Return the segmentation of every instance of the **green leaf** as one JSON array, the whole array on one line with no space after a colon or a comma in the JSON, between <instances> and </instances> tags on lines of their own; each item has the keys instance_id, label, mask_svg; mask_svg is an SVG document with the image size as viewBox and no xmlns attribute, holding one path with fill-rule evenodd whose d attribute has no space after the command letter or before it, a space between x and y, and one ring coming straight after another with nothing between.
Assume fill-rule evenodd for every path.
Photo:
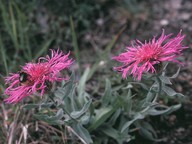
<instances>
[{"instance_id":1,"label":"green leaf","mask_svg":"<svg viewBox=\"0 0 192 144\"><path fill-rule=\"evenodd\" d=\"M127 142L131 140L131 139L130 135L129 135L125 133L121 133L115 129L110 125L104 124L106 125L103 125L100 129L103 133L110 137L111 137L115 140L120 144L124 143L122 142Z\"/></svg>"},{"instance_id":2,"label":"green leaf","mask_svg":"<svg viewBox=\"0 0 192 144\"><path fill-rule=\"evenodd\" d=\"M169 96L175 96L176 95L184 97L184 95L180 93L175 92L172 88L165 86L162 87L162 88L165 93Z\"/></svg>"},{"instance_id":3,"label":"green leaf","mask_svg":"<svg viewBox=\"0 0 192 144\"><path fill-rule=\"evenodd\" d=\"M26 109L30 109L39 108L40 104L25 104L22 108Z\"/></svg>"},{"instance_id":4,"label":"green leaf","mask_svg":"<svg viewBox=\"0 0 192 144\"><path fill-rule=\"evenodd\" d=\"M142 121L137 121L135 124L136 126L139 130L139 132L143 137L156 142L162 142L163 139L157 139L157 135L155 130L153 128L148 122Z\"/></svg>"},{"instance_id":5,"label":"green leaf","mask_svg":"<svg viewBox=\"0 0 192 144\"><path fill-rule=\"evenodd\" d=\"M111 126L104 124L106 125L103 125L100 129L102 132L111 137L115 139L116 140L118 136L118 131L111 127Z\"/></svg>"},{"instance_id":6,"label":"green leaf","mask_svg":"<svg viewBox=\"0 0 192 144\"><path fill-rule=\"evenodd\" d=\"M68 81L70 82L65 83L63 87L58 87L56 91L55 90L54 95L62 100L63 100L68 96L69 98L72 94L75 88L75 86L72 81Z\"/></svg>"},{"instance_id":7,"label":"green leaf","mask_svg":"<svg viewBox=\"0 0 192 144\"><path fill-rule=\"evenodd\" d=\"M178 75L180 71L180 67L179 67L176 73L172 76L169 78L176 78Z\"/></svg>"},{"instance_id":8,"label":"green leaf","mask_svg":"<svg viewBox=\"0 0 192 144\"><path fill-rule=\"evenodd\" d=\"M111 125L113 125L117 122L116 121L120 116L122 110L121 109L117 109L113 115L112 115L110 119L107 123Z\"/></svg>"},{"instance_id":9,"label":"green leaf","mask_svg":"<svg viewBox=\"0 0 192 144\"><path fill-rule=\"evenodd\" d=\"M76 78L75 73L73 70L72 73L70 77L70 81L73 85L75 82L75 76Z\"/></svg>"},{"instance_id":10,"label":"green leaf","mask_svg":"<svg viewBox=\"0 0 192 144\"><path fill-rule=\"evenodd\" d=\"M181 104L177 104L177 105L170 106L169 109L165 114L169 114L181 108L182 105Z\"/></svg>"},{"instance_id":11,"label":"green leaf","mask_svg":"<svg viewBox=\"0 0 192 144\"><path fill-rule=\"evenodd\" d=\"M151 92L151 89L147 94L146 99L145 97L146 103L151 102L152 102L152 101L154 98L154 93Z\"/></svg>"},{"instance_id":12,"label":"green leaf","mask_svg":"<svg viewBox=\"0 0 192 144\"><path fill-rule=\"evenodd\" d=\"M181 104L179 104L169 107L162 105L158 105L152 108L148 109L147 114L155 116L156 115L169 114L174 111L175 111L181 107Z\"/></svg>"},{"instance_id":13,"label":"green leaf","mask_svg":"<svg viewBox=\"0 0 192 144\"><path fill-rule=\"evenodd\" d=\"M136 126L139 127L139 131L141 134L142 135L147 138L151 140L156 140L157 136L156 132L155 131L151 125L147 122L143 121L141 121L137 123ZM138 123L139 125L140 126L137 125Z\"/></svg>"},{"instance_id":14,"label":"green leaf","mask_svg":"<svg viewBox=\"0 0 192 144\"><path fill-rule=\"evenodd\" d=\"M93 100L90 100L86 103L85 104L81 110L79 111L74 111L69 115L73 118L76 119L80 117L85 113L87 112L89 108L92 101Z\"/></svg>"},{"instance_id":15,"label":"green leaf","mask_svg":"<svg viewBox=\"0 0 192 144\"><path fill-rule=\"evenodd\" d=\"M82 123L84 125L88 124L90 120L90 113L87 113L80 118L80 123Z\"/></svg>"},{"instance_id":16,"label":"green leaf","mask_svg":"<svg viewBox=\"0 0 192 144\"><path fill-rule=\"evenodd\" d=\"M130 82L130 84L135 84L140 85L143 89L148 90L149 89L147 85L143 83L139 82Z\"/></svg>"},{"instance_id":17,"label":"green leaf","mask_svg":"<svg viewBox=\"0 0 192 144\"><path fill-rule=\"evenodd\" d=\"M135 97L133 96L132 96L132 92L130 88L128 91L128 93L125 98L124 100L125 104L124 105L124 109L126 113L130 114L131 112L133 102L132 101L132 97Z\"/></svg>"},{"instance_id":18,"label":"green leaf","mask_svg":"<svg viewBox=\"0 0 192 144\"><path fill-rule=\"evenodd\" d=\"M142 127L140 127L139 132L142 136L150 140L155 141L156 141L156 140L153 135L153 133L147 129L146 129Z\"/></svg>"},{"instance_id":19,"label":"green leaf","mask_svg":"<svg viewBox=\"0 0 192 144\"><path fill-rule=\"evenodd\" d=\"M86 101L84 96L85 88L86 81L90 70L91 69L87 68L84 73L80 80L79 79L79 83L77 89L78 95L79 97L78 98L82 106L85 101Z\"/></svg>"},{"instance_id":20,"label":"green leaf","mask_svg":"<svg viewBox=\"0 0 192 144\"><path fill-rule=\"evenodd\" d=\"M110 106L110 107L101 108L101 109L97 111L95 118L94 118L92 123L91 124L91 125L88 129L91 131L97 128L101 125L111 116L114 111L113 107Z\"/></svg>"},{"instance_id":21,"label":"green leaf","mask_svg":"<svg viewBox=\"0 0 192 144\"><path fill-rule=\"evenodd\" d=\"M165 76L160 75L162 76L159 76L160 80L164 83L167 84L172 84L169 78Z\"/></svg>"},{"instance_id":22,"label":"green leaf","mask_svg":"<svg viewBox=\"0 0 192 144\"><path fill-rule=\"evenodd\" d=\"M54 116L56 117L52 117L53 121L55 119L61 119L62 118L64 114L63 115L63 111L64 110L60 109L56 112L58 113Z\"/></svg>"},{"instance_id":23,"label":"green leaf","mask_svg":"<svg viewBox=\"0 0 192 144\"><path fill-rule=\"evenodd\" d=\"M57 87L57 89L54 93L55 96L63 100L63 98L64 100L67 95L65 94L66 92L65 93L65 88L61 87ZM69 90L71 90L70 88Z\"/></svg>"},{"instance_id":24,"label":"green leaf","mask_svg":"<svg viewBox=\"0 0 192 144\"><path fill-rule=\"evenodd\" d=\"M34 114L35 118L39 119L40 120L44 121L50 124L56 125L60 125L64 124L63 120L61 120L63 117L64 116L63 111L61 108L60 110L58 110L55 116L50 116L43 114Z\"/></svg>"},{"instance_id":25,"label":"green leaf","mask_svg":"<svg viewBox=\"0 0 192 144\"><path fill-rule=\"evenodd\" d=\"M1 51L1 55L5 69L7 75L8 75L8 71L7 60L6 50L2 41L1 36L0 34L0 45Z\"/></svg>"},{"instance_id":26,"label":"green leaf","mask_svg":"<svg viewBox=\"0 0 192 144\"><path fill-rule=\"evenodd\" d=\"M111 88L111 84L109 80L107 79L106 78L106 82L104 95L103 95L101 100L102 104L104 107L108 105L111 99L112 93Z\"/></svg>"},{"instance_id":27,"label":"green leaf","mask_svg":"<svg viewBox=\"0 0 192 144\"><path fill-rule=\"evenodd\" d=\"M89 133L87 130L88 129L86 129L82 126L83 125L79 123L77 124L73 124L72 127L73 129L78 135L80 137L84 140L83 143L85 144L89 144L93 143L93 142Z\"/></svg>"},{"instance_id":28,"label":"green leaf","mask_svg":"<svg viewBox=\"0 0 192 144\"><path fill-rule=\"evenodd\" d=\"M84 93L85 85L90 69L88 68L87 68L84 73L80 80L79 79L78 92L80 95L83 91Z\"/></svg>"},{"instance_id":29,"label":"green leaf","mask_svg":"<svg viewBox=\"0 0 192 144\"><path fill-rule=\"evenodd\" d=\"M54 104L51 102L49 103L35 104L26 104L21 108L27 109L40 108L48 108L52 106Z\"/></svg>"},{"instance_id":30,"label":"green leaf","mask_svg":"<svg viewBox=\"0 0 192 144\"><path fill-rule=\"evenodd\" d=\"M72 18L70 15L70 26L72 34L72 44L74 48L75 54L76 59L79 67L79 71L81 75L81 68L80 61L80 57L78 45L77 38L74 26L74 23Z\"/></svg>"},{"instance_id":31,"label":"green leaf","mask_svg":"<svg viewBox=\"0 0 192 144\"><path fill-rule=\"evenodd\" d=\"M137 113L132 120L125 123L122 127L121 132L124 132L128 127L129 129L129 126L137 120L140 119L144 119L144 115L143 115L139 113Z\"/></svg>"}]
</instances>

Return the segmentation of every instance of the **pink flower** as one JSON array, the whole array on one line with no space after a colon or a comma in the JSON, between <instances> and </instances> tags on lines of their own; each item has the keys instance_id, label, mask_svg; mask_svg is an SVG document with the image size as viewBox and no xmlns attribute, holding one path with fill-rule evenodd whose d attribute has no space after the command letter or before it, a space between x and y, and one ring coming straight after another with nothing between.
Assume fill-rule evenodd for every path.
<instances>
[{"instance_id":1,"label":"pink flower","mask_svg":"<svg viewBox=\"0 0 192 144\"><path fill-rule=\"evenodd\" d=\"M181 35L181 30L180 32L177 36L171 39L168 38L170 38L172 34L166 35L164 33L164 29L160 37L156 40L155 36L151 41L143 43L138 40L135 41L135 45L132 44L132 46L127 47L127 51L123 53L122 53L118 56L112 58L122 63L122 66L116 67L114 69L120 72L122 72L122 78L126 78L127 75L131 75L132 74L135 79L141 80L142 74L146 72L148 72L152 73L156 72L155 65L160 64L160 63L165 61L169 62L173 62L180 63L176 58L182 54L181 51L186 48L188 47L183 47L181 43L185 36Z\"/></svg>"},{"instance_id":2,"label":"pink flower","mask_svg":"<svg viewBox=\"0 0 192 144\"><path fill-rule=\"evenodd\" d=\"M37 92L39 92L41 96L44 94L49 87L51 85L55 82L61 82L62 80L66 80L69 78L67 77L62 77L61 71L69 68L73 62L73 60L68 57L70 53L69 52L66 56L62 51L59 50L55 51L56 50L51 50L51 57L49 56L39 58L37 63L28 63L24 66L23 66L21 71L18 73L10 74L10 76L6 77L5 80L6 84L9 84L9 87L5 90L5 94L10 96L5 100L5 102L10 103L16 103L20 101L24 98Z\"/></svg>"}]
</instances>

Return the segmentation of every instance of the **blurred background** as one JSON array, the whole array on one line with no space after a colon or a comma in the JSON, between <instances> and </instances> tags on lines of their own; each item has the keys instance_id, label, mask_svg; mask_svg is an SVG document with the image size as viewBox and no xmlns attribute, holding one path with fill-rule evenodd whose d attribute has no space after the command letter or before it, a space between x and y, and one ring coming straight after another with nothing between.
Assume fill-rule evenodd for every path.
<instances>
[{"instance_id":1,"label":"blurred background","mask_svg":"<svg viewBox=\"0 0 192 144\"><path fill-rule=\"evenodd\" d=\"M25 111L14 105L8 105L3 103L4 96L3 93L5 88L4 79L10 72L17 72L26 62L35 61L41 56L46 56L50 49L55 49L59 48L66 52L71 51L71 57L77 61L71 69L76 72L79 77L83 72L83 68L90 67L95 69L88 84L88 91L94 91L94 94L99 94L103 85L103 77L107 77L114 79L115 75L112 70L113 62L110 61L111 57L118 54L123 51L126 45L130 44L130 40L138 39L142 41L150 39L154 36L159 36L164 28L166 34L173 33L175 36L182 28L182 33L186 35L184 45L189 46L181 58L184 63L179 76L173 83L175 90L186 95L187 100L183 102L183 107L178 111L172 114L165 119L157 118L151 120L158 121L154 126L157 132L159 138L165 139L162 143L169 144L173 143L182 144L187 144L192 142L192 88L192 32L192 0L96 0L63 0L59 1L45 0L40 1L36 0L27 1L21 0L0 0L0 51L1 55L0 60L0 99L1 103L0 114L0 143L6 143L8 140L19 143L23 143L22 136L24 129L28 128L28 136L27 143L40 143L44 144L51 143L60 143L60 130L37 120L32 117L34 111ZM141 143L141 140L146 143L156 143L148 141L136 134L136 139L129 143ZM168 73L173 74L179 67L175 65L170 65ZM37 122L40 128L37 131ZM99 67L98 71L95 70Z\"/></svg>"}]
</instances>

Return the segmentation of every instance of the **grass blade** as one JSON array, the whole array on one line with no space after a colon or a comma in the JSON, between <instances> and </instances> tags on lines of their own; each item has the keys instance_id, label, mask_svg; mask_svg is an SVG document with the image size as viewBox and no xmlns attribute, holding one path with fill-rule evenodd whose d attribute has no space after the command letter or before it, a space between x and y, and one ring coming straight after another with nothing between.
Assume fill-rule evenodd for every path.
<instances>
[{"instance_id":1,"label":"grass blade","mask_svg":"<svg viewBox=\"0 0 192 144\"><path fill-rule=\"evenodd\" d=\"M81 75L81 71L80 58L79 50L78 46L77 39L76 35L73 21L72 17L70 17L70 24L72 35L72 42L75 52L75 56L79 67L79 71Z\"/></svg>"},{"instance_id":2,"label":"grass blade","mask_svg":"<svg viewBox=\"0 0 192 144\"><path fill-rule=\"evenodd\" d=\"M6 58L7 57L3 43L1 38L1 34L0 36L0 42L1 54L5 68L6 73L8 76L8 70Z\"/></svg>"}]
</instances>

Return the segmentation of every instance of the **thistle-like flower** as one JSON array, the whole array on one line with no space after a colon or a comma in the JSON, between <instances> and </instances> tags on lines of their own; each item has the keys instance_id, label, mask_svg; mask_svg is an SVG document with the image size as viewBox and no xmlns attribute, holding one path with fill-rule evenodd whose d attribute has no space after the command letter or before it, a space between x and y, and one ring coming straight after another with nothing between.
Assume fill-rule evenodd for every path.
<instances>
[{"instance_id":1,"label":"thistle-like flower","mask_svg":"<svg viewBox=\"0 0 192 144\"><path fill-rule=\"evenodd\" d=\"M172 34L166 35L164 33L164 29L160 37L156 40L155 36L151 41L143 43L138 40L136 40L133 44L132 42L132 46L128 46L126 52L120 54L119 56L113 57L113 59L118 61L122 63L122 66L116 67L114 69L120 72L122 72L122 77L125 78L129 75L133 75L134 79L136 79L141 80L142 74L147 72L154 73L157 71L154 67L158 65L165 61L169 62L173 62L181 64L176 58L182 54L182 50L183 50L188 47L186 47L182 46L182 42L185 36L181 34L181 30L179 33L176 37L169 39L170 38Z\"/></svg>"},{"instance_id":2,"label":"thistle-like flower","mask_svg":"<svg viewBox=\"0 0 192 144\"><path fill-rule=\"evenodd\" d=\"M73 62L73 60L68 58L70 53L69 52L66 56L62 51L59 50L55 51L56 50L51 50L51 56L48 56L39 58L37 63L26 63L26 65L22 66L22 67L21 71L17 73L13 73L9 76L5 78L5 82L10 86L5 90L5 94L9 96L5 101L5 102L10 103L16 103L20 101L24 98L28 96L38 92L42 96L46 91L49 87L51 85L55 82L59 82L63 80L66 80L70 77L62 77L61 71L69 68Z\"/></svg>"}]
</instances>

